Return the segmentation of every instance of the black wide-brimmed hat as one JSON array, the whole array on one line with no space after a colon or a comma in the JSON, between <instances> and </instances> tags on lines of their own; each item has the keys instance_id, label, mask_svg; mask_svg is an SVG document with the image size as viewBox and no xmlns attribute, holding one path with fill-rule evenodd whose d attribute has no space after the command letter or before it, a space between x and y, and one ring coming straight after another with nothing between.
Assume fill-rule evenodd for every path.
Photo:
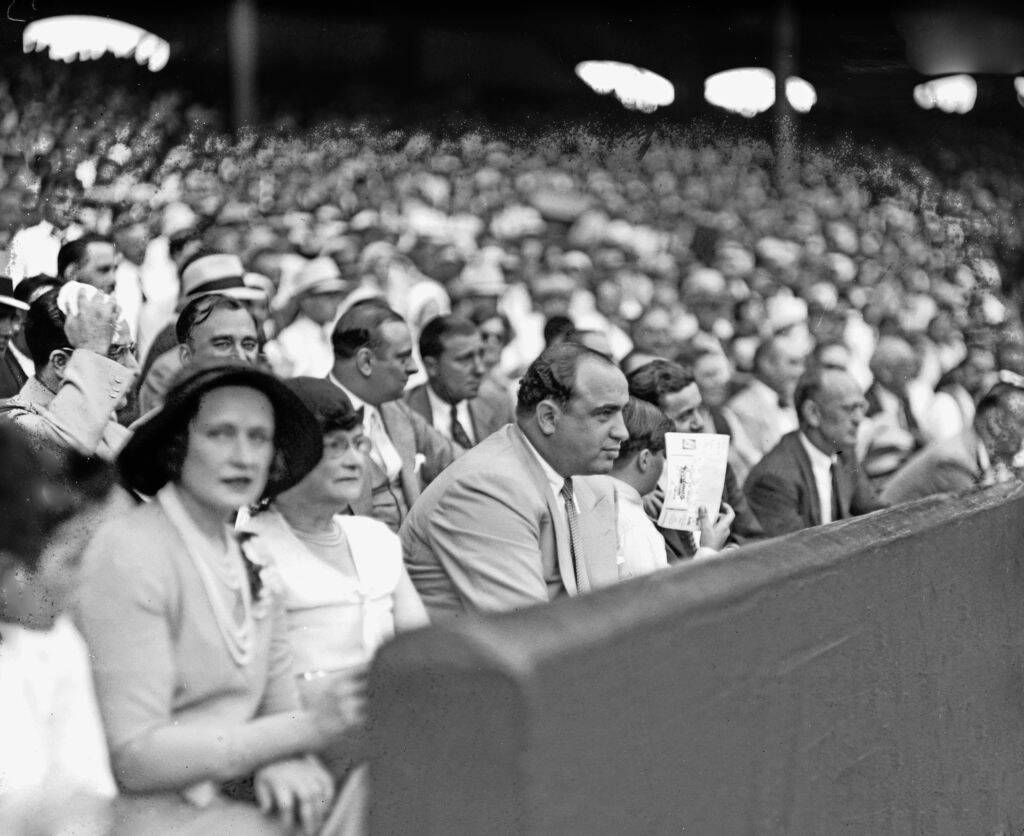
<instances>
[{"instance_id":1,"label":"black wide-brimmed hat","mask_svg":"<svg viewBox=\"0 0 1024 836\"><path fill-rule=\"evenodd\" d=\"M190 364L183 368L172 384L163 407L136 425L134 433L118 456L117 463L122 479L127 487L147 496L153 496L168 480L167 468L161 462L168 441L196 414L202 394L226 386L245 386L261 392L271 401L275 417L275 446L283 458L284 467L271 473L260 499L271 498L300 482L319 462L322 456L322 435L316 419L297 396L278 378L242 361L219 361Z\"/></svg>"}]
</instances>

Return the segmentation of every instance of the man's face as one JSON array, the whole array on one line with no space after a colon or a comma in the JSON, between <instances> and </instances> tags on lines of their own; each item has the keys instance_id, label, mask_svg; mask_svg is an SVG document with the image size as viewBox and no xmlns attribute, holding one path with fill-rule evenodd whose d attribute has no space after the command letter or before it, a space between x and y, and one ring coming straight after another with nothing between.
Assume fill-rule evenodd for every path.
<instances>
[{"instance_id":1,"label":"man's face","mask_svg":"<svg viewBox=\"0 0 1024 836\"><path fill-rule=\"evenodd\" d=\"M426 369L433 388L443 399L450 403L457 403L463 400L476 397L486 369L484 361L484 350L479 334L470 335L450 335L442 340L443 350L439 357L425 359Z\"/></svg>"},{"instance_id":2,"label":"man's face","mask_svg":"<svg viewBox=\"0 0 1024 836\"><path fill-rule=\"evenodd\" d=\"M618 455L620 446L629 437L621 414L628 400L628 387L624 375L613 365L585 358L578 367L573 397L561 412L551 441L565 455L572 475L602 474L610 472Z\"/></svg>"},{"instance_id":3,"label":"man's face","mask_svg":"<svg viewBox=\"0 0 1024 836\"><path fill-rule=\"evenodd\" d=\"M859 385L849 373L840 371L833 371L824 375L822 390L813 402L817 407L817 430L823 440L836 452L853 447L857 441L858 429L865 416L867 404Z\"/></svg>"},{"instance_id":4,"label":"man's face","mask_svg":"<svg viewBox=\"0 0 1024 836\"><path fill-rule=\"evenodd\" d=\"M259 349L258 337L252 316L246 310L221 308L213 312L204 320L194 327L186 345L183 359L187 361L194 360L235 359L255 364L257 360Z\"/></svg>"},{"instance_id":5,"label":"man's face","mask_svg":"<svg viewBox=\"0 0 1024 836\"><path fill-rule=\"evenodd\" d=\"M963 386L972 396L979 397L985 389L988 381L995 370L995 361L991 352L983 350L973 349L964 362L963 373Z\"/></svg>"},{"instance_id":6,"label":"man's face","mask_svg":"<svg viewBox=\"0 0 1024 836\"><path fill-rule=\"evenodd\" d=\"M78 209L80 195L75 189L64 186L56 186L49 193L44 202L43 211L44 218L60 230L69 226L75 219Z\"/></svg>"},{"instance_id":7,"label":"man's face","mask_svg":"<svg viewBox=\"0 0 1024 836\"><path fill-rule=\"evenodd\" d=\"M637 327L634 349L669 359L674 354L674 342L672 338L671 323L669 312L659 309L645 315Z\"/></svg>"},{"instance_id":8,"label":"man's face","mask_svg":"<svg viewBox=\"0 0 1024 836\"><path fill-rule=\"evenodd\" d=\"M105 293L113 292L115 285L116 253L114 245L103 242L95 242L87 245L84 256L74 272L73 278L77 281L93 286Z\"/></svg>"},{"instance_id":9,"label":"man's face","mask_svg":"<svg viewBox=\"0 0 1024 836\"><path fill-rule=\"evenodd\" d=\"M776 342L765 363L766 383L782 396L792 399L797 382L805 370L805 357L803 351L796 345L786 340L781 340Z\"/></svg>"},{"instance_id":10,"label":"man's face","mask_svg":"<svg viewBox=\"0 0 1024 836\"><path fill-rule=\"evenodd\" d=\"M403 322L384 322L380 327L380 336L383 343L373 354L371 379L377 400L375 405L388 402L400 398L410 376L416 372L416 365L413 357L411 336L408 326Z\"/></svg>"},{"instance_id":11,"label":"man's face","mask_svg":"<svg viewBox=\"0 0 1024 836\"><path fill-rule=\"evenodd\" d=\"M723 405L728 396L728 387L731 377L732 371L730 362L724 355L716 353L710 353L697 358L693 366L693 374L704 403L710 407L719 407Z\"/></svg>"},{"instance_id":12,"label":"man's face","mask_svg":"<svg viewBox=\"0 0 1024 836\"><path fill-rule=\"evenodd\" d=\"M673 422L676 432L691 433L699 433L704 432L706 427L701 394L695 381L677 392L662 395L660 402L661 409Z\"/></svg>"},{"instance_id":13,"label":"man's face","mask_svg":"<svg viewBox=\"0 0 1024 836\"><path fill-rule=\"evenodd\" d=\"M24 318L24 313L17 309L5 306L0 306L0 357L4 356L11 340L20 332Z\"/></svg>"},{"instance_id":14,"label":"man's face","mask_svg":"<svg viewBox=\"0 0 1024 836\"><path fill-rule=\"evenodd\" d=\"M339 291L326 292L309 294L301 302L302 311L312 320L319 325L325 325L332 321L339 307L348 296L348 291Z\"/></svg>"}]
</instances>

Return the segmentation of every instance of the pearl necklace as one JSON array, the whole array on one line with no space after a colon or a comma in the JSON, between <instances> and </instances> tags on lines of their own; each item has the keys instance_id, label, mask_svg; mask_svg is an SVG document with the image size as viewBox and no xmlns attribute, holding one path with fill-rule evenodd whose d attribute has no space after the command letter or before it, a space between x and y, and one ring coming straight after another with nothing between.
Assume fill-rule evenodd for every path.
<instances>
[{"instance_id":1,"label":"pearl necklace","mask_svg":"<svg viewBox=\"0 0 1024 836\"><path fill-rule=\"evenodd\" d=\"M241 667L248 665L255 655L255 621L252 611L252 599L244 577L240 547L226 526L227 553L212 546L193 523L171 483L158 492L157 499L181 538L202 582L220 633L235 664ZM228 605L223 592L224 585L230 590L232 601L236 599L235 592L240 593L242 605L242 616L240 624L234 617L234 607Z\"/></svg>"}]
</instances>

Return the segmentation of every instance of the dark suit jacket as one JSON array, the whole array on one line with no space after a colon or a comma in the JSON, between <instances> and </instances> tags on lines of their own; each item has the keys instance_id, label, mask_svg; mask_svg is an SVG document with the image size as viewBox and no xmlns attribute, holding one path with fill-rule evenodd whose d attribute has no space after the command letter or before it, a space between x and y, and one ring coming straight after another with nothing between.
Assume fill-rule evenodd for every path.
<instances>
[{"instance_id":1,"label":"dark suit jacket","mask_svg":"<svg viewBox=\"0 0 1024 836\"><path fill-rule=\"evenodd\" d=\"M0 398L8 398L16 396L27 381L28 377L11 351L7 350L0 358Z\"/></svg>"},{"instance_id":2,"label":"dark suit jacket","mask_svg":"<svg viewBox=\"0 0 1024 836\"><path fill-rule=\"evenodd\" d=\"M821 524L821 511L810 459L799 438L799 430L785 435L773 449L751 470L743 489L756 516L769 536L776 536ZM839 502L843 518L869 513L882 507L852 451L840 452Z\"/></svg>"},{"instance_id":3,"label":"dark suit jacket","mask_svg":"<svg viewBox=\"0 0 1024 836\"><path fill-rule=\"evenodd\" d=\"M500 428L514 420L510 398L496 386L485 381L476 397L468 401L468 407L473 426L472 430L478 444ZM407 391L404 396L405 402L431 425L433 421L431 406L426 388L428 384L424 383Z\"/></svg>"}]
</instances>

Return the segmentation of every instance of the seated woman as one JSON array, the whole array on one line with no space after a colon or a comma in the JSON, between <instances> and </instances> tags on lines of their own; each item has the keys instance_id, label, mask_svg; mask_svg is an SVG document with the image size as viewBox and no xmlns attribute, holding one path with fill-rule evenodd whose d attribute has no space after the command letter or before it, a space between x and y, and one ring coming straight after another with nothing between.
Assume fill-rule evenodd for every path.
<instances>
[{"instance_id":1,"label":"seated woman","mask_svg":"<svg viewBox=\"0 0 1024 836\"><path fill-rule=\"evenodd\" d=\"M311 754L329 743L343 744L348 729L359 723L352 706L329 691L303 711L293 677L284 610L267 574L235 536L232 526L237 508L274 496L301 480L322 457L320 428L300 401L279 380L249 365L223 362L189 366L173 386L162 409L140 424L117 460L125 486L155 499L105 523L87 548L78 611L79 623L93 657L96 686L116 779L126 795L150 794L139 808L147 814L175 819L184 830L202 820L209 832L280 832L280 827L251 807L226 803L227 792L258 802L264 814L275 809L286 828L296 820L312 833L326 816L335 791L331 777ZM183 805L176 794L221 816L216 823ZM134 832L153 832L149 818L135 821ZM252 776L252 793L236 792Z\"/></svg>"},{"instance_id":2,"label":"seated woman","mask_svg":"<svg viewBox=\"0 0 1024 836\"><path fill-rule=\"evenodd\" d=\"M13 424L0 423L0 455L4 476L0 485L0 658L0 832L24 834L74 832L82 835L107 833L109 801L116 795L104 734L93 688L86 645L64 611L77 588L81 554L91 530L88 522L113 483L113 468L99 459L87 460L71 452L63 465L46 452L34 449L27 435Z\"/></svg>"},{"instance_id":3,"label":"seated woman","mask_svg":"<svg viewBox=\"0 0 1024 836\"><path fill-rule=\"evenodd\" d=\"M252 546L265 561L273 560L283 589L296 676L304 698L313 702L326 685L348 680L353 698L357 698L363 672L379 646L397 632L427 625L426 612L404 566L400 542L387 526L371 518L348 515L349 506L362 493L369 440L363 435L361 410L356 412L343 392L324 379L297 378L285 382L316 418L323 438L323 456L315 468L297 485L279 494L270 506L239 526L255 536ZM334 774L342 774L352 762L342 750L323 754Z\"/></svg>"}]
</instances>

